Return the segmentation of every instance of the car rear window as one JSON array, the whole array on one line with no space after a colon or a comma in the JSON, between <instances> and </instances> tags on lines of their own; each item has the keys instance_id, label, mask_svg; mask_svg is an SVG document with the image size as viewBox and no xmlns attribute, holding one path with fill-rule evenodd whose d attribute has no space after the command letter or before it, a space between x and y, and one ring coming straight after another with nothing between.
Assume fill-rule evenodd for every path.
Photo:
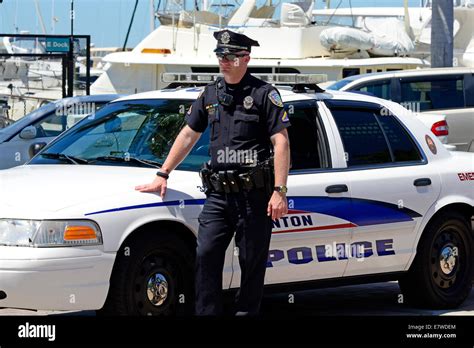
<instances>
[{"instance_id":1,"label":"car rear window","mask_svg":"<svg viewBox=\"0 0 474 348\"><path fill-rule=\"evenodd\" d=\"M332 107L331 111L338 127L345 151L345 154L348 167L390 163L421 161L422 157L414 141L404 128L394 116L382 116L377 108L372 109L352 108L346 108Z\"/></svg>"}]
</instances>

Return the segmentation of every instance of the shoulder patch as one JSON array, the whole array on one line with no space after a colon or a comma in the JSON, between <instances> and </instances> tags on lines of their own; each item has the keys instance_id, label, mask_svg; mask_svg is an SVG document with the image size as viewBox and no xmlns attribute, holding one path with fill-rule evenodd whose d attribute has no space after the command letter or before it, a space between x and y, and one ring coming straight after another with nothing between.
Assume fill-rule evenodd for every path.
<instances>
[{"instance_id":1,"label":"shoulder patch","mask_svg":"<svg viewBox=\"0 0 474 348\"><path fill-rule=\"evenodd\" d=\"M279 107L283 107L283 103L281 98L279 94L276 90L273 90L269 92L268 97L273 104Z\"/></svg>"}]
</instances>

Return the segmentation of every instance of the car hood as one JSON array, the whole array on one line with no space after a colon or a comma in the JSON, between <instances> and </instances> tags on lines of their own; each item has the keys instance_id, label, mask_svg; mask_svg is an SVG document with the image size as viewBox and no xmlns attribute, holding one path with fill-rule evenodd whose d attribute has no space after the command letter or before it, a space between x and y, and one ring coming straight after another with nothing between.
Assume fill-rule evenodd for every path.
<instances>
[{"instance_id":1,"label":"car hood","mask_svg":"<svg viewBox=\"0 0 474 348\"><path fill-rule=\"evenodd\" d=\"M138 185L150 183L155 178L156 168L127 167L123 166L69 165L25 165L0 171L0 217L23 218L43 218L52 214L43 214L68 209L74 211L83 216L87 212L113 208L129 205L147 204L161 202L161 197L154 193L140 193L133 188ZM202 195L196 187L200 181L198 173L194 172L174 171L168 182L168 192L164 200L191 198ZM76 206L81 208L73 209Z\"/></svg>"}]
</instances>

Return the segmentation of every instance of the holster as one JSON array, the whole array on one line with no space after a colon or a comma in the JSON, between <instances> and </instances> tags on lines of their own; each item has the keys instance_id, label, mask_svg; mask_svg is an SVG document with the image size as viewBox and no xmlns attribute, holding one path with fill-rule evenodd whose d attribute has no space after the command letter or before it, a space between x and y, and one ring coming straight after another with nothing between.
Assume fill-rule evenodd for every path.
<instances>
[{"instance_id":1,"label":"holster","mask_svg":"<svg viewBox=\"0 0 474 348\"><path fill-rule=\"evenodd\" d=\"M273 193L275 184L274 170L274 166L273 157L272 157L262 163L261 169L262 167L262 172L264 183L264 187L267 194L270 195Z\"/></svg>"},{"instance_id":2,"label":"holster","mask_svg":"<svg viewBox=\"0 0 474 348\"><path fill-rule=\"evenodd\" d=\"M263 162L243 173L240 173L236 170L231 170L214 172L207 163L204 165L200 172L201 179L206 192L211 191L221 193L237 193L243 191L249 191L255 189L263 189L267 194L271 195L274 188L274 174L273 159L266 160L268 161Z\"/></svg>"}]
</instances>

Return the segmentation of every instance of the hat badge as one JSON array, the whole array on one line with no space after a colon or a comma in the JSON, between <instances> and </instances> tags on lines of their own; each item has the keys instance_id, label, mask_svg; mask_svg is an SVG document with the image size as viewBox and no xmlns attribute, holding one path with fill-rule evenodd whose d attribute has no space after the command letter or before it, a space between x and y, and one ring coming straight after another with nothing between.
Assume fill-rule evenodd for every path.
<instances>
[{"instance_id":1,"label":"hat badge","mask_svg":"<svg viewBox=\"0 0 474 348\"><path fill-rule=\"evenodd\" d=\"M228 32L224 32L221 36L221 42L224 44L228 44L230 41L230 36Z\"/></svg>"}]
</instances>

